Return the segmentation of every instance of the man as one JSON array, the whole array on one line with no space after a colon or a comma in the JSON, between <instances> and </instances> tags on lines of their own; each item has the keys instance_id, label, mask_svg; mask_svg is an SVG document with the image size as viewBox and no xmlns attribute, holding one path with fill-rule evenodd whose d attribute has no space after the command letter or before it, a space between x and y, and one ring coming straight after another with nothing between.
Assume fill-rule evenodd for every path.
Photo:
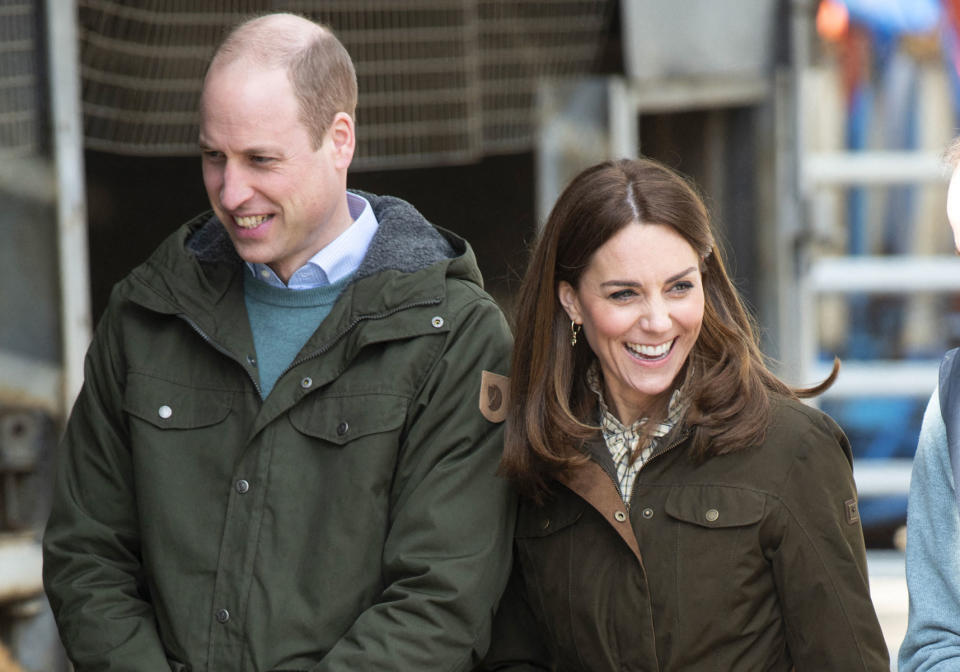
<instances>
[{"instance_id":1,"label":"man","mask_svg":"<svg viewBox=\"0 0 960 672\"><path fill-rule=\"evenodd\" d=\"M468 670L488 647L491 614L508 575L514 502L505 484L494 477L501 450L503 390L511 337L502 315L482 287L473 254L465 241L426 222L410 205L398 199L346 192L346 175L354 150L355 76L350 58L330 31L298 16L275 13L238 26L216 53L203 84L200 137L204 181L213 210L187 223L115 289L87 357L84 386L68 424L59 458L54 508L44 538L44 578L64 644L78 672L133 671Z\"/></svg>"},{"instance_id":2,"label":"man","mask_svg":"<svg viewBox=\"0 0 960 672\"><path fill-rule=\"evenodd\" d=\"M924 415L912 472L908 505L906 571L909 600L908 628L899 652L899 671L904 672L926 670L946 672L960 670L960 532L960 500L957 495L957 477L960 472L960 363L956 348L946 354L941 365L938 388L932 395ZM954 235L956 249L960 250L960 137L946 153L953 171L948 190L946 213Z\"/></svg>"}]
</instances>

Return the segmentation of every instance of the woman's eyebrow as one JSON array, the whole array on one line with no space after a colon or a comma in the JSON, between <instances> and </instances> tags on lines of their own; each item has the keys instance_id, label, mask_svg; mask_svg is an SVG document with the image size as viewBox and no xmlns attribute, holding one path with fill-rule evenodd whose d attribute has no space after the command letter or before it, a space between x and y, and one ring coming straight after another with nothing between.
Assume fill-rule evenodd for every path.
<instances>
[{"instance_id":1,"label":"woman's eyebrow","mask_svg":"<svg viewBox=\"0 0 960 672\"><path fill-rule=\"evenodd\" d=\"M618 280L609 280L601 283L601 287L615 286L620 287L641 287L643 283L631 280ZM698 269L696 266L692 266L684 270L667 278L664 284L668 284L680 279Z\"/></svg>"}]
</instances>

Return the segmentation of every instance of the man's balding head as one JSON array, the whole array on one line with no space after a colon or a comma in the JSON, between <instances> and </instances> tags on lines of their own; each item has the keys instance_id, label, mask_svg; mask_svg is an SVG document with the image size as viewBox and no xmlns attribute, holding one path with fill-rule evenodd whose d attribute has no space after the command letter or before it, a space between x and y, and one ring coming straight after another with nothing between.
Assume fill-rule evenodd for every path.
<instances>
[{"instance_id":1,"label":"man's balding head","mask_svg":"<svg viewBox=\"0 0 960 672\"><path fill-rule=\"evenodd\" d=\"M344 112L354 118L357 99L357 79L352 61L346 50L330 29L303 17L287 13L264 15L241 23L230 32L217 50L208 69L207 78L219 68L239 62L249 63L250 67L264 69L285 69L298 101L301 119L308 131L315 147L319 147L330 124L337 112Z\"/></svg>"}]
</instances>

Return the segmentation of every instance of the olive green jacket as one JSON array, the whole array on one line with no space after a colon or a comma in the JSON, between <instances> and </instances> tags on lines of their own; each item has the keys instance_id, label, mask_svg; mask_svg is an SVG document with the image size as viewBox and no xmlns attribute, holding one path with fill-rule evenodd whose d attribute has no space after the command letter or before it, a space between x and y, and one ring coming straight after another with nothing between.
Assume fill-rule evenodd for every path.
<instances>
[{"instance_id":1,"label":"olive green jacket","mask_svg":"<svg viewBox=\"0 0 960 672\"><path fill-rule=\"evenodd\" d=\"M521 502L515 542L515 569L494 626L494 640L486 665L490 670L529 670L663 672L760 672L889 671L888 653L869 594L865 553L852 476L850 446L838 426L822 413L794 401L775 398L771 425L763 444L729 455L698 461L690 458L688 433L680 429L639 471L628 512L611 476L612 462L601 438L589 447L592 460L554 488L553 497L541 508Z\"/></svg>"},{"instance_id":2,"label":"olive green jacket","mask_svg":"<svg viewBox=\"0 0 960 672\"><path fill-rule=\"evenodd\" d=\"M64 644L78 672L233 672L367 670L470 670L487 650L492 614L509 572L515 500L495 473L502 447L502 426L481 414L478 399L500 400L480 383L507 371L511 335L499 309L483 290L473 254L464 240L434 228L403 200L367 195L381 224L363 264L326 318L265 400L259 396L254 346L244 306L241 274L247 272L218 222L204 215L184 226L115 289L87 357L84 385L60 446L54 508L44 537L44 581ZM488 401L485 414L496 420L495 406Z\"/></svg>"}]
</instances>

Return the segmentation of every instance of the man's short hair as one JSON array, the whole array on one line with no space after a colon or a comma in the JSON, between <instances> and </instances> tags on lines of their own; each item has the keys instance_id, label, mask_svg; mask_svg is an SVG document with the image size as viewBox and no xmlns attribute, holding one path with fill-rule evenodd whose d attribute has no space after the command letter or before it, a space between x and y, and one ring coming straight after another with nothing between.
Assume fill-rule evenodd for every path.
<instances>
[{"instance_id":1,"label":"man's short hair","mask_svg":"<svg viewBox=\"0 0 960 672\"><path fill-rule=\"evenodd\" d=\"M210 66L246 59L259 66L285 68L299 105L301 120L310 135L315 149L319 147L336 114L341 111L354 118L358 95L356 74L351 57L330 28L294 14L268 14L244 21L231 30L215 53Z\"/></svg>"},{"instance_id":2,"label":"man's short hair","mask_svg":"<svg viewBox=\"0 0 960 672\"><path fill-rule=\"evenodd\" d=\"M960 164L960 135L952 140L944 154L944 158L946 162L952 169L956 169Z\"/></svg>"}]
</instances>

